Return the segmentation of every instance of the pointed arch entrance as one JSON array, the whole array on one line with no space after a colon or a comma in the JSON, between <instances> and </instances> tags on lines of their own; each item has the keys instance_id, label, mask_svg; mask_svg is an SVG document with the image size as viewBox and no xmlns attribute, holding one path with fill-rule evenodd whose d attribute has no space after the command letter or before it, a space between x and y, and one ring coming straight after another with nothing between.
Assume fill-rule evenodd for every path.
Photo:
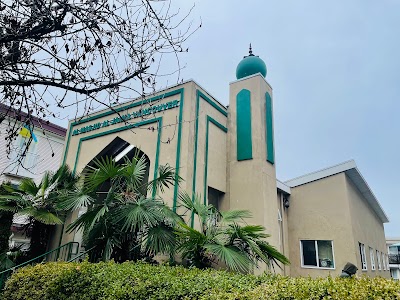
<instances>
[{"instance_id":1,"label":"pointed arch entrance","mask_svg":"<svg viewBox=\"0 0 400 300\"><path fill-rule=\"evenodd\" d=\"M113 140L104 148L87 164L82 173L84 174L88 169L96 168L96 161L100 161L107 158L114 160L117 165L123 165L126 160L132 161L133 158L144 158L146 162L146 169L145 173L143 177L143 183L147 183L149 180L150 165L151 163L149 157L140 149L119 137L117 137ZM98 193L106 193L110 188L110 181L107 181L99 187ZM145 188L141 191L143 195L147 195L147 191Z\"/></svg>"}]
</instances>

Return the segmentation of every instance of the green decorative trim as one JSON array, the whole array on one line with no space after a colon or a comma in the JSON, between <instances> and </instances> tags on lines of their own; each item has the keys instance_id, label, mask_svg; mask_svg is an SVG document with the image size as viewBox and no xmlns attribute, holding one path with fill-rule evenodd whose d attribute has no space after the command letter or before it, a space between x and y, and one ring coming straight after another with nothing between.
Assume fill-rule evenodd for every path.
<instances>
[{"instance_id":1,"label":"green decorative trim","mask_svg":"<svg viewBox=\"0 0 400 300\"><path fill-rule=\"evenodd\" d=\"M139 127L143 125L146 125L157 122L158 124L158 137L156 153L155 164L155 175L154 179L156 178L157 174L159 157L160 143L160 136L162 128L162 117L158 117L133 124L130 124L126 126L117 128L107 131L95 134L89 136L83 137L79 140L78 147L75 159L75 165L74 163L73 173L77 172L76 171L77 166L82 142L114 133L115 133L136 127Z\"/></svg>"},{"instance_id":2,"label":"green decorative trim","mask_svg":"<svg viewBox=\"0 0 400 300\"><path fill-rule=\"evenodd\" d=\"M67 154L68 148L69 150L69 145L72 132L73 132L72 129L73 125L71 124L69 129L68 132L68 136L66 146L64 151L64 155L62 165L63 166L65 165Z\"/></svg>"},{"instance_id":3,"label":"green decorative trim","mask_svg":"<svg viewBox=\"0 0 400 300\"><path fill-rule=\"evenodd\" d=\"M223 109L216 103L208 97L202 92L200 90L196 90L196 101L199 101L199 98L201 98L211 105L212 106L219 112L226 117L228 116L227 110L225 109Z\"/></svg>"},{"instance_id":4,"label":"green decorative trim","mask_svg":"<svg viewBox=\"0 0 400 300\"><path fill-rule=\"evenodd\" d=\"M251 109L251 95L250 91L246 89L242 89L237 95L236 98L237 113L236 118L237 140L237 160L239 161L252 159L252 142Z\"/></svg>"},{"instance_id":5,"label":"green decorative trim","mask_svg":"<svg viewBox=\"0 0 400 300\"><path fill-rule=\"evenodd\" d=\"M273 124L273 119L272 100L270 95L267 91L265 95L266 99L266 137L267 157L267 161L271 163L272 164L274 164L274 145Z\"/></svg>"},{"instance_id":6,"label":"green decorative trim","mask_svg":"<svg viewBox=\"0 0 400 300\"><path fill-rule=\"evenodd\" d=\"M145 103L149 103L172 96L180 94L180 98L181 98L179 115L178 134L177 144L176 167L176 176L179 176L180 157L181 147L181 141L182 123L184 100L184 87L176 90L162 94L158 96L151 98L145 101L141 101L135 102L119 108L113 111L109 111L92 117L87 118L77 122L73 122L70 124L68 137L64 154L62 165L65 165L66 160L71 136L73 127L108 115L115 114L115 111L117 112L141 105ZM135 124L131 124L121 128L118 128L108 131L108 135L109 134L138 126L140 122ZM159 125L156 159L157 164L159 160L158 156L160 144L161 130L163 126ZM86 137L80 139L78 146L77 155L76 153L74 168L73 172L75 173L76 169L78 156L80 149L81 144L83 139L88 138ZM175 185L174 190L174 195L173 204L174 210L176 210L176 206L178 190L178 185ZM63 235L64 228L64 224L63 224L59 242L60 247ZM101 136L102 133L98 133L100 134L91 135L96 137ZM159 117L160 121L162 125L162 117ZM155 166L155 170L158 170L158 166L159 165ZM154 189L153 192L154 195Z\"/></svg>"},{"instance_id":7,"label":"green decorative trim","mask_svg":"<svg viewBox=\"0 0 400 300\"><path fill-rule=\"evenodd\" d=\"M154 173L154 179L156 179L158 174L159 159L159 155L161 140L162 122L162 117L158 117L160 118L153 119L158 121L158 126L157 131L158 129L156 152L155 162ZM157 191L157 190L153 185L152 197L155 198Z\"/></svg>"},{"instance_id":8,"label":"green decorative trim","mask_svg":"<svg viewBox=\"0 0 400 300\"><path fill-rule=\"evenodd\" d=\"M192 199L194 202L194 199L196 191L196 183L197 163L197 159L198 137L199 117L199 113L200 99L202 99L208 103L224 116L227 117L228 115L227 111L223 109L199 90L197 88L196 93L196 101L195 122L195 138L194 153L193 172L192 193ZM194 225L194 215L192 212L191 223L192 228Z\"/></svg>"},{"instance_id":9,"label":"green decorative trim","mask_svg":"<svg viewBox=\"0 0 400 300\"><path fill-rule=\"evenodd\" d=\"M205 157L204 176L204 203L206 206L207 202L207 185L208 165L208 154L209 136L209 125L210 123L214 124L217 128L221 129L223 132L227 133L227 128L221 124L211 117L207 115L206 120L206 136L205 153Z\"/></svg>"},{"instance_id":10,"label":"green decorative trim","mask_svg":"<svg viewBox=\"0 0 400 300\"><path fill-rule=\"evenodd\" d=\"M111 115L124 110L146 104L166 98L172 96L180 94L183 94L184 89L182 88L176 90L162 94L146 100L138 101L131 103L115 109L116 110L110 110L100 114L93 116L74 122L70 124L68 137L65 150L64 152L64 156L62 165L64 165L66 161L66 157L69 149L69 144L71 136L73 130L72 130L74 126L78 125L107 116Z\"/></svg>"},{"instance_id":11,"label":"green decorative trim","mask_svg":"<svg viewBox=\"0 0 400 300\"><path fill-rule=\"evenodd\" d=\"M183 117L184 97L184 91L185 90L181 89L180 96L180 103L179 118L178 123L179 121L178 131L177 142L176 163L175 169L176 171L176 179L178 179L179 175L180 162L181 144L182 127ZM173 206L173 211L176 212L177 204L178 191L178 187L177 183L174 187Z\"/></svg>"}]
</instances>

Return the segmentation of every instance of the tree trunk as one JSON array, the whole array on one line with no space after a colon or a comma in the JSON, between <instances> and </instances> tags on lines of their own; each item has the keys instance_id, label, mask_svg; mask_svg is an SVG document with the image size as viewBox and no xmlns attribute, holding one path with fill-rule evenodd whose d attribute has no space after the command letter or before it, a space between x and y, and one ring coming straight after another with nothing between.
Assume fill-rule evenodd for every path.
<instances>
[{"instance_id":1,"label":"tree trunk","mask_svg":"<svg viewBox=\"0 0 400 300\"><path fill-rule=\"evenodd\" d=\"M11 233L11 227L14 213L10 212L6 212L0 211L0 254L2 254L8 252L9 248L9 240Z\"/></svg>"},{"instance_id":2,"label":"tree trunk","mask_svg":"<svg viewBox=\"0 0 400 300\"><path fill-rule=\"evenodd\" d=\"M49 238L50 233L52 228L52 225L46 225L35 220L34 219L32 226L30 245L29 255L31 259L45 253L47 249Z\"/></svg>"}]
</instances>

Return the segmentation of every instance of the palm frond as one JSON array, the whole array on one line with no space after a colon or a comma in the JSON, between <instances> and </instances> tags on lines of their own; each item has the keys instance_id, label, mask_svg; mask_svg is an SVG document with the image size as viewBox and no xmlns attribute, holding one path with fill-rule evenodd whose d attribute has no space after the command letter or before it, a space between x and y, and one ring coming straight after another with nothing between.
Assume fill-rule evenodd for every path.
<instances>
[{"instance_id":1,"label":"palm frond","mask_svg":"<svg viewBox=\"0 0 400 300\"><path fill-rule=\"evenodd\" d=\"M55 214L45 209L29 207L19 210L19 213L22 214L27 215L33 218L39 222L48 225L56 225L63 224L63 221Z\"/></svg>"},{"instance_id":2,"label":"palm frond","mask_svg":"<svg viewBox=\"0 0 400 300\"><path fill-rule=\"evenodd\" d=\"M18 192L18 189L14 187L14 186L9 183L2 183L0 187L0 190L3 189L2 194L10 194Z\"/></svg>"},{"instance_id":3,"label":"palm frond","mask_svg":"<svg viewBox=\"0 0 400 300\"><path fill-rule=\"evenodd\" d=\"M154 188L157 192L158 190L162 193L164 193L164 189L168 189L172 186L177 185L181 182L182 178L177 175L175 169L168 165L164 165L166 166L159 166L158 171L158 177L147 184L147 190L154 190Z\"/></svg>"},{"instance_id":4,"label":"palm frond","mask_svg":"<svg viewBox=\"0 0 400 300\"><path fill-rule=\"evenodd\" d=\"M18 190L22 192L27 193L34 196L38 193L39 188L33 180L29 178L25 178L23 179L22 179L19 185Z\"/></svg>"},{"instance_id":5,"label":"palm frond","mask_svg":"<svg viewBox=\"0 0 400 300\"><path fill-rule=\"evenodd\" d=\"M15 202L11 202L6 200L7 201L1 200L0 201L0 211L5 211L17 213L20 208Z\"/></svg>"},{"instance_id":6,"label":"palm frond","mask_svg":"<svg viewBox=\"0 0 400 300\"><path fill-rule=\"evenodd\" d=\"M144 242L143 242L146 249L151 255L162 254L169 254L173 253L176 243L177 245L176 238L173 228L164 224L159 225L151 228L147 231Z\"/></svg>"},{"instance_id":7,"label":"palm frond","mask_svg":"<svg viewBox=\"0 0 400 300\"><path fill-rule=\"evenodd\" d=\"M157 200L146 198L142 198L134 203L128 204L116 210L115 216L117 222L123 222L122 230L130 232L131 231L135 231L137 228L152 227L163 221L164 217L159 206L160 204Z\"/></svg>"},{"instance_id":8,"label":"palm frond","mask_svg":"<svg viewBox=\"0 0 400 300\"><path fill-rule=\"evenodd\" d=\"M203 247L207 242L207 236L201 232L191 227L184 223L179 223L177 229L176 227L175 233L178 238L178 243L177 250L182 252L182 258L185 259L191 256L196 256L197 254Z\"/></svg>"},{"instance_id":9,"label":"palm frond","mask_svg":"<svg viewBox=\"0 0 400 300\"><path fill-rule=\"evenodd\" d=\"M139 190L140 185L143 183L144 176L145 176L148 165L147 163L144 155L140 157L138 155L140 154L135 154L135 156L131 159L133 160L126 160L121 172L128 185L131 190Z\"/></svg>"},{"instance_id":10,"label":"palm frond","mask_svg":"<svg viewBox=\"0 0 400 300\"><path fill-rule=\"evenodd\" d=\"M92 204L95 200L91 195L81 193L81 191L77 190L73 190L75 191L70 191L66 193L60 194L56 203L56 208L60 210L66 210L68 211L75 210L79 209L83 207L87 207Z\"/></svg>"},{"instance_id":11,"label":"palm frond","mask_svg":"<svg viewBox=\"0 0 400 300\"><path fill-rule=\"evenodd\" d=\"M38 189L36 195L37 196L45 195L44 194L46 189L51 185L50 178L51 175L50 172L45 172L42 178L40 183L39 184Z\"/></svg>"},{"instance_id":12,"label":"palm frond","mask_svg":"<svg viewBox=\"0 0 400 300\"><path fill-rule=\"evenodd\" d=\"M102 260L105 261L111 260L110 259L113 251L114 245L113 240L111 239L107 239L105 247L104 247Z\"/></svg>"},{"instance_id":13,"label":"palm frond","mask_svg":"<svg viewBox=\"0 0 400 300\"><path fill-rule=\"evenodd\" d=\"M105 214L108 210L108 207L104 206L99 206L97 207L92 208L94 209L89 210L83 214L73 222L67 227L67 232L71 232L74 230L78 230L82 229L86 231L90 231L93 227Z\"/></svg>"},{"instance_id":14,"label":"palm frond","mask_svg":"<svg viewBox=\"0 0 400 300\"><path fill-rule=\"evenodd\" d=\"M193 200L190 196L186 191L180 191L178 197L178 202L180 207L183 207L187 209L191 214L192 215L197 215L201 224L202 228L207 222L207 221L210 217L215 218L215 214L216 214L215 208L212 206L208 206L204 205L200 195L194 195Z\"/></svg>"},{"instance_id":15,"label":"palm frond","mask_svg":"<svg viewBox=\"0 0 400 300\"><path fill-rule=\"evenodd\" d=\"M102 184L108 180L112 179L116 179L119 174L121 169L111 157L103 157L99 159L95 159L94 163L94 167L89 169L85 174L85 184L87 189L94 191Z\"/></svg>"},{"instance_id":16,"label":"palm frond","mask_svg":"<svg viewBox=\"0 0 400 300\"><path fill-rule=\"evenodd\" d=\"M228 223L242 221L247 218L251 218L252 216L251 212L247 210L230 210L228 211L222 211L221 214L221 222Z\"/></svg>"},{"instance_id":17,"label":"palm frond","mask_svg":"<svg viewBox=\"0 0 400 300\"><path fill-rule=\"evenodd\" d=\"M164 204L165 205L160 205L160 212L163 214L164 218L164 222L173 226L177 225L179 223L184 222L183 218L175 212L168 207L168 206Z\"/></svg>"},{"instance_id":18,"label":"palm frond","mask_svg":"<svg viewBox=\"0 0 400 300\"><path fill-rule=\"evenodd\" d=\"M290 263L289 259L284 255L278 251L275 247L264 241L260 241L256 243L258 244L258 246L261 250L268 258L268 259L273 261L273 262L279 266L278 262L279 262L285 265L289 265Z\"/></svg>"},{"instance_id":19,"label":"palm frond","mask_svg":"<svg viewBox=\"0 0 400 300\"><path fill-rule=\"evenodd\" d=\"M248 272L253 265L253 261L249 259L247 255L238 248L233 246L220 244L206 244L204 247L213 255L220 261L226 265L230 269L235 271L244 272Z\"/></svg>"}]
</instances>

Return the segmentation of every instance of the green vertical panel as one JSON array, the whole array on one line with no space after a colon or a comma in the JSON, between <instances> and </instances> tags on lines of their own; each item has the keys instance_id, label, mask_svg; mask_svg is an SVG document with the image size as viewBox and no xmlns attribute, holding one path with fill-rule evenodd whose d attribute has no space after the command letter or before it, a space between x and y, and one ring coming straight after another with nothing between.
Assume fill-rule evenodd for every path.
<instances>
[{"instance_id":1,"label":"green vertical panel","mask_svg":"<svg viewBox=\"0 0 400 300\"><path fill-rule=\"evenodd\" d=\"M274 144L273 127L273 123L272 104L272 100L270 95L267 91L266 95L266 137L267 157L267 161L271 163L272 164L274 164Z\"/></svg>"},{"instance_id":2,"label":"green vertical panel","mask_svg":"<svg viewBox=\"0 0 400 300\"><path fill-rule=\"evenodd\" d=\"M249 90L243 89L238 93L236 97L237 115L236 123L237 131L237 161L252 159L252 139L251 116L251 98Z\"/></svg>"}]
</instances>

